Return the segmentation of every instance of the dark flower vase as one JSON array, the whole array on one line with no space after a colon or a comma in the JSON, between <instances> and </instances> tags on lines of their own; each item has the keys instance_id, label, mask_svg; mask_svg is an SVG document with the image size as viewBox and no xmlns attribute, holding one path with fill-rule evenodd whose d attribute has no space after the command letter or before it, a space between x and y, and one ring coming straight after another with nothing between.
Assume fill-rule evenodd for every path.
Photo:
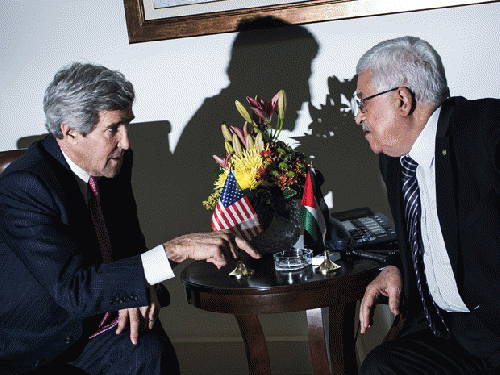
<instances>
[{"instance_id":1,"label":"dark flower vase","mask_svg":"<svg viewBox=\"0 0 500 375\"><path fill-rule=\"evenodd\" d=\"M260 224L265 230L250 241L251 245L261 254L273 254L279 251L291 249L298 240L302 231L300 220L300 203L299 199L285 198L279 192L274 192L267 190L260 189L250 195L249 199L258 216Z\"/></svg>"}]
</instances>

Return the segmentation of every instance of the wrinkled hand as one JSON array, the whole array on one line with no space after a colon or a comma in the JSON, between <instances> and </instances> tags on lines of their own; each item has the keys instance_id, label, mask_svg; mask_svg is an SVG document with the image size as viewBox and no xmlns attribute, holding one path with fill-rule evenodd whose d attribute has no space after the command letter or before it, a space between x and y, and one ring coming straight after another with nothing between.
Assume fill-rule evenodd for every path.
<instances>
[{"instance_id":1,"label":"wrinkled hand","mask_svg":"<svg viewBox=\"0 0 500 375\"><path fill-rule=\"evenodd\" d=\"M138 308L123 309L119 311L118 327L115 334L119 334L124 330L128 322L130 325L130 339L133 344L137 345L140 330L146 327L152 329L156 320L158 317L160 309L160 305L157 298L156 293L153 286L150 286L150 296L151 302L149 306L145 306Z\"/></svg>"},{"instance_id":2,"label":"wrinkled hand","mask_svg":"<svg viewBox=\"0 0 500 375\"><path fill-rule=\"evenodd\" d=\"M262 257L252 248L248 242L236 236L229 230L220 231L205 233L194 233L175 238L163 244L168 259L172 262L179 263L186 259L205 260L212 263L219 268L227 264L228 261L239 259L239 252L240 250L245 252L254 258Z\"/></svg>"},{"instance_id":3,"label":"wrinkled hand","mask_svg":"<svg viewBox=\"0 0 500 375\"><path fill-rule=\"evenodd\" d=\"M374 309L374 305L381 296L388 297L390 310L395 315L399 315L400 297L402 284L400 270L394 266L387 266L367 287L361 303L359 316L361 325L361 333L365 333L367 328L371 327Z\"/></svg>"}]
</instances>

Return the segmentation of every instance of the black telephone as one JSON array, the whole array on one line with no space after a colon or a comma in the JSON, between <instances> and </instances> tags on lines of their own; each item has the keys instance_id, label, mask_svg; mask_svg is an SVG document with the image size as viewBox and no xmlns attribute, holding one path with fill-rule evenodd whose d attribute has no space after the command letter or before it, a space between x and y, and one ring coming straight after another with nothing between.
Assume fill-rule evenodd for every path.
<instances>
[{"instance_id":1,"label":"black telephone","mask_svg":"<svg viewBox=\"0 0 500 375\"><path fill-rule=\"evenodd\" d=\"M396 241L396 236L394 226L390 219L380 212L374 213L367 207L340 212L335 212L331 214L343 227L348 233L352 240L351 245L354 249L366 247L375 248L386 244L390 244Z\"/></svg>"},{"instance_id":2,"label":"black telephone","mask_svg":"<svg viewBox=\"0 0 500 375\"><path fill-rule=\"evenodd\" d=\"M331 226L332 230L330 248L335 247L338 251L346 250L355 255L376 259L385 262L398 251L396 236L394 225L389 218L380 212L374 213L367 207L354 209L340 212L335 212L331 213Z\"/></svg>"}]
</instances>

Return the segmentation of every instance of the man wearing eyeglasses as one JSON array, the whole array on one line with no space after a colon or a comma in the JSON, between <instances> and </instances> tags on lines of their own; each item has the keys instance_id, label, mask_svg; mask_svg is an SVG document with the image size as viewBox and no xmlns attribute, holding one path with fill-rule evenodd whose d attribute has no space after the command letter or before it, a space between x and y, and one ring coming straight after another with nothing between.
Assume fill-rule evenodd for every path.
<instances>
[{"instance_id":1,"label":"man wearing eyeglasses","mask_svg":"<svg viewBox=\"0 0 500 375\"><path fill-rule=\"evenodd\" d=\"M491 374L500 372L500 107L500 99L486 99L470 101L462 97L450 97L443 65L438 54L427 42L415 37L403 37L379 43L364 54L357 64L356 121L361 126L373 152L380 154L380 169L387 187L388 197L398 236L401 257L396 264L387 266L367 288L360 307L361 333L369 329L375 304L380 297L388 297L390 310L395 314L402 314L404 325L397 339L383 343L368 354L361 368L361 374Z\"/></svg>"}]
</instances>

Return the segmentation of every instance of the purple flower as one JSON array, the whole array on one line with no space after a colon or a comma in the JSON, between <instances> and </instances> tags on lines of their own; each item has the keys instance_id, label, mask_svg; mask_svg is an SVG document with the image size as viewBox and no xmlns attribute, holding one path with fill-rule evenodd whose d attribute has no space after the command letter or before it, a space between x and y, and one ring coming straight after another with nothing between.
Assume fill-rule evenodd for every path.
<instances>
[{"instance_id":1,"label":"purple flower","mask_svg":"<svg viewBox=\"0 0 500 375\"><path fill-rule=\"evenodd\" d=\"M254 99L250 97L246 98L250 105L250 107L255 114L262 119L267 123L269 123L272 117L274 112L275 112L279 102L279 93L272 98L271 102L268 102L259 98Z\"/></svg>"},{"instance_id":2,"label":"purple flower","mask_svg":"<svg viewBox=\"0 0 500 375\"><path fill-rule=\"evenodd\" d=\"M229 128L232 134L236 134L240 140L243 145L247 144L246 143L246 136L244 132L244 130L234 126L230 126Z\"/></svg>"},{"instance_id":3,"label":"purple flower","mask_svg":"<svg viewBox=\"0 0 500 375\"><path fill-rule=\"evenodd\" d=\"M213 155L213 157L217 162L223 169L229 169L229 165L228 162L230 158L231 154L232 153L227 153L227 154L225 159L221 158L216 155Z\"/></svg>"}]
</instances>

